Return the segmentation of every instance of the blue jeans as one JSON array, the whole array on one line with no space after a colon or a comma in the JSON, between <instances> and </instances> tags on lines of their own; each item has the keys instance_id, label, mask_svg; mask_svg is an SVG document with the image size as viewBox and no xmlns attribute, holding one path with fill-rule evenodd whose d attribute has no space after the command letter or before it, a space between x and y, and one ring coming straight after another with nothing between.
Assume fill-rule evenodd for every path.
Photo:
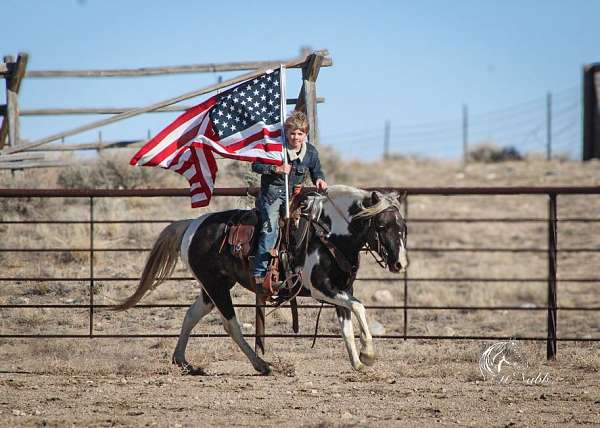
<instances>
[{"instance_id":1,"label":"blue jeans","mask_svg":"<svg viewBox=\"0 0 600 428\"><path fill-rule=\"evenodd\" d=\"M270 258L269 252L274 248L279 234L279 218L280 208L285 202L285 188L269 188L269 191L264 194L261 192L258 202L261 229L258 238L257 248L252 271L252 275L256 277L263 277L266 275Z\"/></svg>"}]
</instances>

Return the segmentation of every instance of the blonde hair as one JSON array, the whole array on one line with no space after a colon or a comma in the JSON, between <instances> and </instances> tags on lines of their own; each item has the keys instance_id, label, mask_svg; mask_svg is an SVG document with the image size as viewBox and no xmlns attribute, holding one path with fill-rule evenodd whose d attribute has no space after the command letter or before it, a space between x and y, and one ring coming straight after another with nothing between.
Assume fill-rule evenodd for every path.
<instances>
[{"instance_id":1,"label":"blonde hair","mask_svg":"<svg viewBox=\"0 0 600 428\"><path fill-rule=\"evenodd\" d=\"M286 120L284 126L286 131L292 131L298 129L307 134L309 130L309 125L308 120L306 116L303 112L299 111L293 111L290 115Z\"/></svg>"}]
</instances>

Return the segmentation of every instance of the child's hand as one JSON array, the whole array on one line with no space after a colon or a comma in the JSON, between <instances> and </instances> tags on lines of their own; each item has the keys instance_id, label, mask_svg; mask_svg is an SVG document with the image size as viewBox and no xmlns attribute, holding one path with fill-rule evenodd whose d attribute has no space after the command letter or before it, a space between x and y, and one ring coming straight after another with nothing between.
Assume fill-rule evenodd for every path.
<instances>
[{"instance_id":1,"label":"child's hand","mask_svg":"<svg viewBox=\"0 0 600 428\"><path fill-rule=\"evenodd\" d=\"M315 184L318 190L323 190L327 189L327 184L324 180L320 179L318 179Z\"/></svg>"},{"instance_id":2,"label":"child's hand","mask_svg":"<svg viewBox=\"0 0 600 428\"><path fill-rule=\"evenodd\" d=\"M276 166L275 170L277 174L289 174L291 168L289 164L283 164L279 166Z\"/></svg>"}]
</instances>

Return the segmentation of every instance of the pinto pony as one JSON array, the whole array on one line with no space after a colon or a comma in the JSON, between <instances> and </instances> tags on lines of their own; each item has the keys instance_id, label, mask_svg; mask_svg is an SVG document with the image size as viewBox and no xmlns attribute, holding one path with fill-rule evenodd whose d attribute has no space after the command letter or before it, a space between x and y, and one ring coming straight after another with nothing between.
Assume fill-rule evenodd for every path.
<instances>
[{"instance_id":1,"label":"pinto pony","mask_svg":"<svg viewBox=\"0 0 600 428\"><path fill-rule=\"evenodd\" d=\"M408 266L406 247L407 229L400 208L400 198L394 193L386 194L370 192L347 186L329 186L327 194L306 196L306 208L294 225L295 239L291 240L291 269L302 277L300 296L311 296L319 301L335 305L341 331L353 368L359 370L374 363L375 355L364 306L353 294L353 284L359 264L359 252L366 247L379 255L381 265L393 272L400 272ZM186 313L172 361L179 366L184 374L204 374L203 370L186 362L185 351L191 331L199 321L216 307L220 313L225 330L248 358L255 369L262 374L270 374L270 365L259 357L244 338L237 320L229 290L237 283L254 292L248 272L247 263L232 255L230 251L221 251L228 223L233 218L240 218L240 209L201 215L198 219L183 220L172 223L161 232L148 257L137 290L114 310L123 310L133 307L144 295L158 286L173 273L179 256L202 286L202 292ZM352 315L357 318L360 329L361 350L359 355L355 344Z\"/></svg>"}]
</instances>

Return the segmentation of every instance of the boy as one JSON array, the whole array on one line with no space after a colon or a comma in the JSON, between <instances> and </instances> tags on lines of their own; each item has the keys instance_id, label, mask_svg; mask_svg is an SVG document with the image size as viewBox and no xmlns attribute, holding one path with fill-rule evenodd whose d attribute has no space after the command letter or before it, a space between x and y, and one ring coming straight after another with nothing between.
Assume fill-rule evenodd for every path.
<instances>
[{"instance_id":1,"label":"boy","mask_svg":"<svg viewBox=\"0 0 600 428\"><path fill-rule=\"evenodd\" d=\"M320 190L327 189L327 184L321 166L317 149L311 144L306 144L306 139L309 128L308 121L304 113L295 110L287 119L284 124L287 146L286 152L288 163L280 166L269 165L258 162L252 163L252 171L261 174L261 188L257 203L260 215L261 226L252 273L256 286L262 286L267 270L270 257L270 252L274 247L278 237L280 208L285 202L285 179L284 174L288 174L289 195L294 186L302 184L306 173L310 173L313 184Z\"/></svg>"}]
</instances>

